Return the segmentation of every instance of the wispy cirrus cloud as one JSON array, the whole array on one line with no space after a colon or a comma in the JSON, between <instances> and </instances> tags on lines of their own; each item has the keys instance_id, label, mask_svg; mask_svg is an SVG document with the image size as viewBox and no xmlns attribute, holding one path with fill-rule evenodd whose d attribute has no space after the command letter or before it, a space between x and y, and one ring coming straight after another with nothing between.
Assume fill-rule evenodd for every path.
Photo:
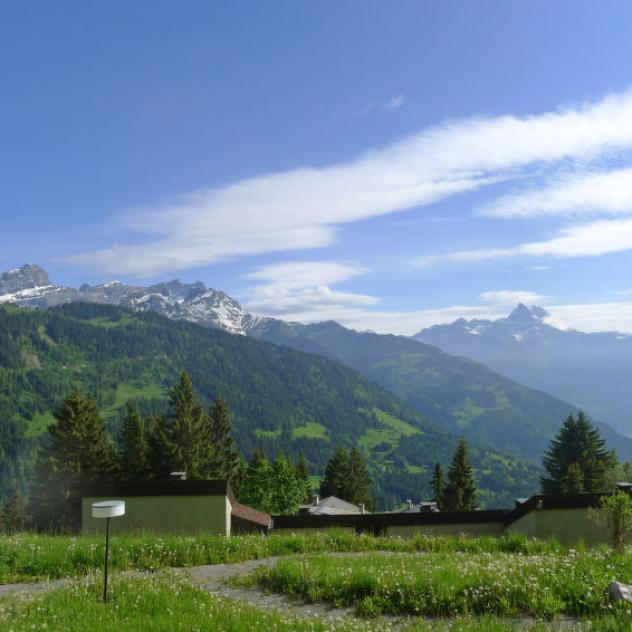
<instances>
[{"instance_id":1,"label":"wispy cirrus cloud","mask_svg":"<svg viewBox=\"0 0 632 632\"><path fill-rule=\"evenodd\" d=\"M482 216L504 218L535 218L551 215L614 214L632 214L632 167L604 172L582 172L566 174L555 179L541 187L517 192L501 198L484 207L479 211Z\"/></svg>"},{"instance_id":2,"label":"wispy cirrus cloud","mask_svg":"<svg viewBox=\"0 0 632 632\"><path fill-rule=\"evenodd\" d=\"M344 282L367 271L361 266L333 261L300 261L264 266L251 273L246 274L243 278L264 282L250 289L248 301L245 306L248 310L261 315L282 317L291 320L312 321L319 318L324 314L339 313L339 311L360 306L368 306L376 304L380 300L376 297L331 289L331 285Z\"/></svg>"},{"instance_id":3,"label":"wispy cirrus cloud","mask_svg":"<svg viewBox=\"0 0 632 632\"><path fill-rule=\"evenodd\" d=\"M555 163L569 159L589 160L613 149L632 149L632 92L608 97L596 102L528 117L500 116L451 121L422 131L348 161L319 168L303 168L246 179L221 187L195 191L163 205L129 213L120 228L140 234L140 242L120 244L68 258L72 262L108 273L148 276L191 268L263 253L319 248L334 244L339 226L426 205L518 175L522 169L537 163ZM525 251L546 249L545 242L524 245ZM468 261L492 257L479 251L462 259ZM573 227L561 239L581 239ZM499 249L494 256L510 256L516 249Z\"/></svg>"},{"instance_id":4,"label":"wispy cirrus cloud","mask_svg":"<svg viewBox=\"0 0 632 632\"><path fill-rule=\"evenodd\" d=\"M550 299L550 297L535 292L523 290L494 290L481 293L478 297L485 303L501 306L514 306L519 303L530 305L540 304Z\"/></svg>"},{"instance_id":5,"label":"wispy cirrus cloud","mask_svg":"<svg viewBox=\"0 0 632 632\"><path fill-rule=\"evenodd\" d=\"M417 267L426 267L442 263L461 263L500 259L519 256L565 258L596 256L624 251L632 249L632 219L624 220L602 220L566 227L553 237L547 240L525 243L503 248L485 248L453 252L440 255L434 255L417 258L410 263Z\"/></svg>"},{"instance_id":6,"label":"wispy cirrus cloud","mask_svg":"<svg viewBox=\"0 0 632 632\"><path fill-rule=\"evenodd\" d=\"M384 105L385 109L389 110L393 110L398 109L404 104L405 99L403 94L396 94L388 99Z\"/></svg>"}]
</instances>

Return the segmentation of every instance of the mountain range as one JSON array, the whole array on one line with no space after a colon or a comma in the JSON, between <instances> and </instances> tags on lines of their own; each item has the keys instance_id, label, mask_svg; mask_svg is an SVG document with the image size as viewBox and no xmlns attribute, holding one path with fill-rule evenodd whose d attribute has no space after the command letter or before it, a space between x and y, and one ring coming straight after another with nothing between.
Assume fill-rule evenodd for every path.
<instances>
[{"instance_id":1,"label":"mountain range","mask_svg":"<svg viewBox=\"0 0 632 632\"><path fill-rule=\"evenodd\" d=\"M182 320L262 340L312 354L322 355L348 366L381 385L403 400L412 408L454 434L466 436L469 440L498 451L539 462L543 451L565 417L577 409L574 405L548 394L552 390L545 381L536 389L525 386L471 359L456 356L420 339L424 331L414 339L398 336L356 332L333 322L306 325L250 315L225 293L208 288L201 282L186 284L176 280L145 287L125 284L116 281L94 286L84 285L77 289L53 285L44 271L33 263L0 275L0 301L27 307L43 308L76 302L112 304L138 311L156 312L171 319ZM510 318L516 327L511 339L516 343L530 321L545 318L537 308L530 310L520 306ZM632 442L605 426L599 428L610 446L616 448L621 458L632 459Z\"/></svg>"},{"instance_id":2,"label":"mountain range","mask_svg":"<svg viewBox=\"0 0 632 632\"><path fill-rule=\"evenodd\" d=\"M424 417L386 389L342 364L329 359L191 323L171 320L152 312L92 303L72 303L40 311L7 305L0 306L0 492L26 483L39 441L65 393L77 385L94 397L108 426L116 437L126 400L135 398L144 416L164 410L169 390L184 368L189 372L196 388L207 407L220 392L233 413L235 439L247 458L259 447L274 455L282 452L294 458L302 452L313 474L321 476L327 459L337 444L360 445L368 458L376 496L381 507L391 507L411 497L427 496L433 464L440 461L446 467L459 439L431 420ZM539 485L537 465L471 444L471 454L485 506L507 506L515 496L529 495Z\"/></svg>"},{"instance_id":3,"label":"mountain range","mask_svg":"<svg viewBox=\"0 0 632 632\"><path fill-rule=\"evenodd\" d=\"M459 319L450 324L426 328L414 336L415 340L436 346L448 353L466 357L484 363L496 371L533 388L545 390L586 410L593 418L601 420L623 434L632 433L632 336L618 332L585 333L573 330L561 330L548 323L549 315L542 307L520 305L508 317L495 320L476 319L472 320Z\"/></svg>"}]
</instances>

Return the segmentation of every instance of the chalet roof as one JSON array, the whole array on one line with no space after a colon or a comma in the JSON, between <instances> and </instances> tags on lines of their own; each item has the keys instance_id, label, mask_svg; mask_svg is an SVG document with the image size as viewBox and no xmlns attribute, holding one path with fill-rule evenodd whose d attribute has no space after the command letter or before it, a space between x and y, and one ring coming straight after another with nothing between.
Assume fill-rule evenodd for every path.
<instances>
[{"instance_id":1,"label":"chalet roof","mask_svg":"<svg viewBox=\"0 0 632 632\"><path fill-rule=\"evenodd\" d=\"M334 496L329 496L318 500L318 502L307 505L300 505L299 510L300 514L305 515L336 515L363 514L369 513L360 506L349 502Z\"/></svg>"},{"instance_id":2,"label":"chalet roof","mask_svg":"<svg viewBox=\"0 0 632 632\"><path fill-rule=\"evenodd\" d=\"M237 503L232 504L232 508L231 515L242 520L260 525L266 528L269 528L271 524L271 516L266 513L236 502Z\"/></svg>"}]
</instances>

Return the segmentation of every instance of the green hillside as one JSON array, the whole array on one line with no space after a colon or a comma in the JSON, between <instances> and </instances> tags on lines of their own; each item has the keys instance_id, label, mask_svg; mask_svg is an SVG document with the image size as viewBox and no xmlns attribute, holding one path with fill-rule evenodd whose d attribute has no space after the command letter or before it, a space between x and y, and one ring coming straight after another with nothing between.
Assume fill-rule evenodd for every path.
<instances>
[{"instance_id":1,"label":"green hillside","mask_svg":"<svg viewBox=\"0 0 632 632\"><path fill-rule=\"evenodd\" d=\"M470 440L503 452L540 462L542 453L566 417L575 407L543 392L526 387L472 360L447 354L435 347L400 336L359 333L332 322L304 326L269 320L249 333L259 338L312 353L319 353L348 365L400 397L420 413L432 419L453 434L462 434ZM616 433L609 427L597 424L609 446L616 449L621 459L632 459L632 441Z\"/></svg>"},{"instance_id":2,"label":"green hillside","mask_svg":"<svg viewBox=\"0 0 632 632\"><path fill-rule=\"evenodd\" d=\"M247 457L256 447L293 456L303 451L314 473L321 472L334 444L360 445L366 452L376 481L375 492L383 505L426 495L430 469L436 460L447 463L457 440L382 387L335 361L262 342L182 322L171 321L152 313L136 313L108 305L74 304L42 311L0 306L0 464L3 483L25 474L15 470L15 463L27 464L53 410L70 386L77 384L96 398L110 428L115 433L121 407L128 398L138 399L144 411L160 410L167 392L184 367L189 371L196 387L207 404L220 392L234 412L236 439ZM478 470L487 505L507 505L515 496L533 493L538 487L536 467L474 447L471 455Z\"/></svg>"}]
</instances>

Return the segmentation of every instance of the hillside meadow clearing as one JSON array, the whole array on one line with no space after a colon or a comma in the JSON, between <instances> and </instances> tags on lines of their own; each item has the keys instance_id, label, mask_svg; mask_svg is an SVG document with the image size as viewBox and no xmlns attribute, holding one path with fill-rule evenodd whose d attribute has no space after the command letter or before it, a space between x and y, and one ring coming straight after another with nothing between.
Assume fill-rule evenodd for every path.
<instances>
[{"instance_id":1,"label":"hillside meadow clearing","mask_svg":"<svg viewBox=\"0 0 632 632\"><path fill-rule=\"evenodd\" d=\"M566 550L554 541L538 541L519 536L495 538L448 537L382 538L336 532L328 534L217 537L129 536L113 538L110 604L101 604L103 543L100 538L23 534L0 537L0 583L70 577L68 585L43 594L8 595L0 599L0 630L135 630L334 630L460 630L467 632L561 629L632 630L632 615L626 606L611 603L607 592L612 579L632 583L632 555L613 555L607 548ZM278 556L273 564L231 581L217 593L178 567L240 562ZM315 608L349 608L344 618L332 620L293 611L292 600L313 603ZM251 588L256 597L254 606L234 597L237 584ZM291 600L285 607L267 603L268 593L285 595Z\"/></svg>"}]
</instances>

